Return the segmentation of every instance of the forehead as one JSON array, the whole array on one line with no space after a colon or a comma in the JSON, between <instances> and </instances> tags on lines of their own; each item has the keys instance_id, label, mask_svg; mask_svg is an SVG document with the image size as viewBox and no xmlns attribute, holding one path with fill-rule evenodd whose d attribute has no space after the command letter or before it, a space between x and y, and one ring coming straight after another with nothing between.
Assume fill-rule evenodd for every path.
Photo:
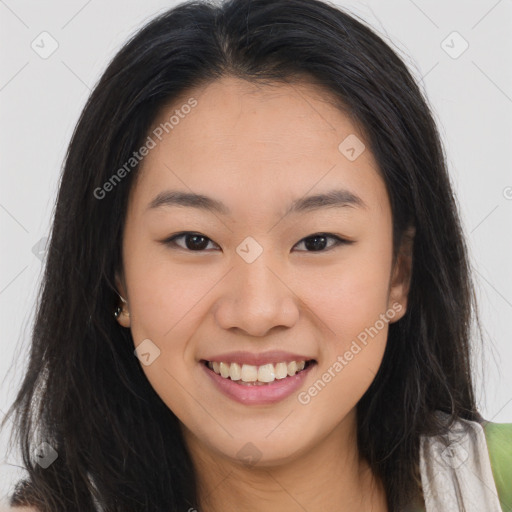
<instances>
[{"instance_id":1,"label":"forehead","mask_svg":"<svg viewBox=\"0 0 512 512\"><path fill-rule=\"evenodd\" d=\"M342 187L350 191L378 210L389 208L386 190L375 161L361 132L348 116L334 105L334 99L321 87L306 83L292 83L255 84L236 78L226 77L203 86L190 89L160 111L149 134L155 145L143 159L134 199L142 208L167 188L211 196L235 206L231 210L256 208L261 212L278 204L287 203L310 192L317 193ZM347 145L356 151L354 160L354 150L346 156Z\"/></svg>"}]
</instances>

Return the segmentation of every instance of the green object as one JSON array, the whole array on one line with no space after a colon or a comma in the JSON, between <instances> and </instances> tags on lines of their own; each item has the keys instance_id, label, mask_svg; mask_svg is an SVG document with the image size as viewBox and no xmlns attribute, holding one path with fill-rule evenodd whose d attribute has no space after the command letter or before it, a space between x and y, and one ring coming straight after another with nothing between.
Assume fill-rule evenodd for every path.
<instances>
[{"instance_id":1,"label":"green object","mask_svg":"<svg viewBox=\"0 0 512 512\"><path fill-rule=\"evenodd\" d=\"M483 425L492 471L498 494L502 510L502 512L512 512L512 423L498 423L486 422ZM426 512L423 506L414 512Z\"/></svg>"},{"instance_id":2,"label":"green object","mask_svg":"<svg viewBox=\"0 0 512 512\"><path fill-rule=\"evenodd\" d=\"M490 457L492 470L503 512L512 512L512 423L495 423L489 422L483 425Z\"/></svg>"}]
</instances>

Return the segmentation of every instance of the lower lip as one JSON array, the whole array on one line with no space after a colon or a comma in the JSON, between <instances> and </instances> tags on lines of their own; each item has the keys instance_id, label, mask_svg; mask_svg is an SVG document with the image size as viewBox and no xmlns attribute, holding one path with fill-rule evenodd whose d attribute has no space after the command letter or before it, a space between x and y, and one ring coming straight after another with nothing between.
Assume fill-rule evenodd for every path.
<instances>
[{"instance_id":1,"label":"lower lip","mask_svg":"<svg viewBox=\"0 0 512 512\"><path fill-rule=\"evenodd\" d=\"M258 405L275 403L286 398L296 391L303 384L309 373L316 363L310 363L308 367L293 376L289 376L283 379L277 379L270 383L259 385L246 385L240 384L228 378L224 378L217 374L201 362L203 369L220 391L230 398L240 403L248 405Z\"/></svg>"}]
</instances>

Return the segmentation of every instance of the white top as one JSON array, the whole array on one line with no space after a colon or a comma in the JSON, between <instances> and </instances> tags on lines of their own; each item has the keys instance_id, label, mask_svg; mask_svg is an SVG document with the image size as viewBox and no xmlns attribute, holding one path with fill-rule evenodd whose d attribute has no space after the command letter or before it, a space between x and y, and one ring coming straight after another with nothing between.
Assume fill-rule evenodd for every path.
<instances>
[{"instance_id":1,"label":"white top","mask_svg":"<svg viewBox=\"0 0 512 512\"><path fill-rule=\"evenodd\" d=\"M502 512L498 494L492 472L485 434L482 426L477 422L459 419L454 424L446 436L420 436L420 470L426 508L426 512ZM438 414L446 414L438 411Z\"/></svg>"}]
</instances>

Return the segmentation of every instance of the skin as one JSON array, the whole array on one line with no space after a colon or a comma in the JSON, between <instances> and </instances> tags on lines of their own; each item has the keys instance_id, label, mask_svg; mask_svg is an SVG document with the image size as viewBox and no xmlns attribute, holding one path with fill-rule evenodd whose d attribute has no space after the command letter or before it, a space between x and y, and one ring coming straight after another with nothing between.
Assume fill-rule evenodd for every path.
<instances>
[{"instance_id":1,"label":"skin","mask_svg":"<svg viewBox=\"0 0 512 512\"><path fill-rule=\"evenodd\" d=\"M348 135L354 134L364 143L364 136L316 84L255 85L231 76L189 91L162 112L154 125L164 122L192 96L199 102L144 158L139 178L131 192L123 238L123 269L117 276L118 291L127 301L118 322L131 330L135 346L148 338L160 349L160 356L143 369L153 388L180 420L183 434L197 471L202 512L264 511L387 511L384 489L359 454L356 442L356 405L371 383L382 361L389 326L388 322L306 406L298 402L296 393L272 405L243 405L223 395L211 383L199 361L213 355L235 350L258 352L277 349L306 354L317 361L299 392L309 389L349 348L356 337L394 306L401 309L389 323L399 320L406 312L411 263L410 244L402 246L396 265L392 265L392 215L387 191L369 148L351 162L337 148ZM283 216L291 200L335 188L347 188L362 199L367 207L328 208ZM214 214L187 207L167 206L147 211L148 205L157 194L168 189L205 194L218 199L231 209L231 215ZM203 252L189 250L183 237L173 247L160 242L183 230L207 236ZM304 239L320 232L332 233L355 243L335 246L329 238L324 249L307 248ZM249 235L264 249L256 260L249 264L237 254L236 247ZM236 453L249 442L257 448L260 457L256 464L244 465Z\"/></svg>"}]
</instances>

